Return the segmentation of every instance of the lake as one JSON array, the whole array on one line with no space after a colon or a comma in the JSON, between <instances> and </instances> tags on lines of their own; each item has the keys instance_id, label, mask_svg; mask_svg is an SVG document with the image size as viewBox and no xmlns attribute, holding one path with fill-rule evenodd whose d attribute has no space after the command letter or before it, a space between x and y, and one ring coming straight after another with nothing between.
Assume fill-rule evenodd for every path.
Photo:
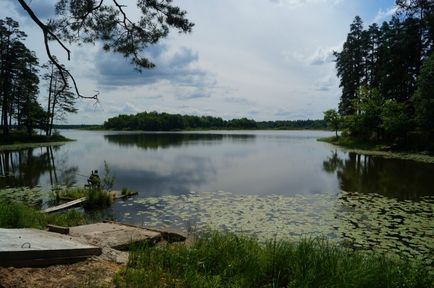
<instances>
[{"instance_id":1,"label":"lake","mask_svg":"<svg viewBox=\"0 0 434 288\"><path fill-rule=\"evenodd\" d=\"M316 140L317 138L331 136L333 132L317 131L227 131L160 133L146 133L64 130L62 134L77 141L58 146L8 151L0 151L0 189L15 187L39 187L33 195L17 192L7 196L34 201L41 206L45 206L49 195L47 187L54 185L68 186L85 184L91 170L97 169L102 177L105 160L116 178L114 189L119 190L124 187L137 191L138 195L124 201L118 201L103 213L114 220L140 225L163 228L169 227L185 231L207 229L215 229L247 233L262 239L283 239L323 235L348 247L396 251L409 257L426 254L434 249L434 164L412 161L360 155Z\"/></svg>"}]
</instances>

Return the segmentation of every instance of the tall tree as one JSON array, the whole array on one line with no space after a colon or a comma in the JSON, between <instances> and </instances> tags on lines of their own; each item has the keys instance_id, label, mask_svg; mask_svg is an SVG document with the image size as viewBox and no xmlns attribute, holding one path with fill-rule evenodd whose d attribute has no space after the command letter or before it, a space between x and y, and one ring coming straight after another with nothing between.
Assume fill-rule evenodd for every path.
<instances>
[{"instance_id":1,"label":"tall tree","mask_svg":"<svg viewBox=\"0 0 434 288\"><path fill-rule=\"evenodd\" d=\"M18 128L25 128L28 135L31 135L34 128L40 128L44 118L43 110L37 100L37 97L39 93L39 64L35 53L27 49L23 43L18 42L14 49L17 53L14 77L12 94L13 103L15 103L15 111L11 110L11 115L14 112L14 117Z\"/></svg>"},{"instance_id":2,"label":"tall tree","mask_svg":"<svg viewBox=\"0 0 434 288\"><path fill-rule=\"evenodd\" d=\"M0 19L0 81L1 85L0 90L1 120L0 124L4 135L9 134L9 125L10 121L9 116L11 109L11 104L12 100L11 97L13 73L14 60L16 60L16 52L13 48L16 44L21 41L26 37L25 33L19 30L19 23L8 17L4 19Z\"/></svg>"},{"instance_id":3,"label":"tall tree","mask_svg":"<svg viewBox=\"0 0 434 288\"><path fill-rule=\"evenodd\" d=\"M51 135L54 122L54 119L60 120L64 120L67 113L77 113L78 110L74 107L76 100L75 96L69 83L68 79L66 79L66 85L65 87L62 79L61 72L57 67L52 61L48 61L48 63L43 67L48 71L43 75L43 79L48 82L47 111L48 116L46 123L45 128L46 135Z\"/></svg>"},{"instance_id":4,"label":"tall tree","mask_svg":"<svg viewBox=\"0 0 434 288\"><path fill-rule=\"evenodd\" d=\"M417 91L412 99L414 104L416 120L419 127L426 130L434 131L434 53L432 53L428 59L424 63L421 69L421 72L418 78L417 85Z\"/></svg>"},{"instance_id":5,"label":"tall tree","mask_svg":"<svg viewBox=\"0 0 434 288\"><path fill-rule=\"evenodd\" d=\"M396 4L399 9L399 12L403 13L411 17L419 20L419 38L421 49L423 52L422 56L424 59L428 57L434 48L434 1L430 0L396 0Z\"/></svg>"},{"instance_id":6,"label":"tall tree","mask_svg":"<svg viewBox=\"0 0 434 288\"><path fill-rule=\"evenodd\" d=\"M366 84L366 76L364 64L366 57L366 53L364 39L366 39L363 30L363 20L357 15L350 27L350 32L347 37L346 41L341 52L335 52L337 73L340 80L340 87L342 87L342 92L339 110L342 115L348 115L354 113L354 107L352 106L352 102L356 97L356 92L359 87Z\"/></svg>"}]
</instances>

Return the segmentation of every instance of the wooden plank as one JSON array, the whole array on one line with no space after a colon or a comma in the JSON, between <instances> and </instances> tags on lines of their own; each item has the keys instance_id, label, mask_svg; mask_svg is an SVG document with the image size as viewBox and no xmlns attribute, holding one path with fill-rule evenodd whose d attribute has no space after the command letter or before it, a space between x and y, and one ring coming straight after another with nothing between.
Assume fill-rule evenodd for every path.
<instances>
[{"instance_id":1,"label":"wooden plank","mask_svg":"<svg viewBox=\"0 0 434 288\"><path fill-rule=\"evenodd\" d=\"M126 199L131 197L134 196L138 195L138 192L130 192L127 194L123 195L121 191L113 190L115 191L111 191L108 193L111 193L114 200L122 199Z\"/></svg>"},{"instance_id":2,"label":"wooden plank","mask_svg":"<svg viewBox=\"0 0 434 288\"><path fill-rule=\"evenodd\" d=\"M57 206L50 207L42 211L44 213L50 213L59 211L79 205L86 201L86 197L84 197L77 199Z\"/></svg>"},{"instance_id":3,"label":"wooden plank","mask_svg":"<svg viewBox=\"0 0 434 288\"><path fill-rule=\"evenodd\" d=\"M68 235L69 233L69 227L65 227L54 225L48 224L47 227L49 232L53 232L61 234Z\"/></svg>"}]
</instances>

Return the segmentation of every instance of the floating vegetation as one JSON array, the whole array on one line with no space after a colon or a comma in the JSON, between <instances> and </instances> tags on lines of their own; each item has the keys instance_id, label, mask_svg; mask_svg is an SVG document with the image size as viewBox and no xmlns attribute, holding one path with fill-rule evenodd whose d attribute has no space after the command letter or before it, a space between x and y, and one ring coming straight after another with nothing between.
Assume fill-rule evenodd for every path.
<instances>
[{"instance_id":1,"label":"floating vegetation","mask_svg":"<svg viewBox=\"0 0 434 288\"><path fill-rule=\"evenodd\" d=\"M290 196L239 195L222 191L197 193L193 191L187 195L151 197L126 201L121 205L133 215L127 214L123 220L128 222L135 221L148 226L177 228L186 231L192 229L199 231L209 229L253 235L261 240L280 239L294 240L307 237L326 236L330 239L353 249L370 251L374 249L382 252L398 254L405 257L434 254L434 197L424 197L419 201L400 201L375 194L363 194L343 191L337 195L333 194L300 195ZM135 213L128 209L134 203Z\"/></svg>"},{"instance_id":2,"label":"floating vegetation","mask_svg":"<svg viewBox=\"0 0 434 288\"><path fill-rule=\"evenodd\" d=\"M42 199L44 194L46 194L40 187L36 187L32 188L28 187L21 187L19 188L9 188L0 190L0 201L15 202L20 202L28 204L33 206L37 206L42 204Z\"/></svg>"}]
</instances>

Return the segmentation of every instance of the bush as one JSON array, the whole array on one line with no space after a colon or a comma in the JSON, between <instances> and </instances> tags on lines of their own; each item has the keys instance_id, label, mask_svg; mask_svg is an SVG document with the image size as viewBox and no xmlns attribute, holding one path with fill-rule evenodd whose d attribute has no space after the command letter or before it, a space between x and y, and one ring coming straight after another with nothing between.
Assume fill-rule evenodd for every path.
<instances>
[{"instance_id":1,"label":"bush","mask_svg":"<svg viewBox=\"0 0 434 288\"><path fill-rule=\"evenodd\" d=\"M109 207L113 201L113 197L111 193L107 192L100 188L92 187L88 187L90 188L85 189L86 193L85 198L86 196L86 200L84 203L84 207L87 209L95 209Z\"/></svg>"}]
</instances>

